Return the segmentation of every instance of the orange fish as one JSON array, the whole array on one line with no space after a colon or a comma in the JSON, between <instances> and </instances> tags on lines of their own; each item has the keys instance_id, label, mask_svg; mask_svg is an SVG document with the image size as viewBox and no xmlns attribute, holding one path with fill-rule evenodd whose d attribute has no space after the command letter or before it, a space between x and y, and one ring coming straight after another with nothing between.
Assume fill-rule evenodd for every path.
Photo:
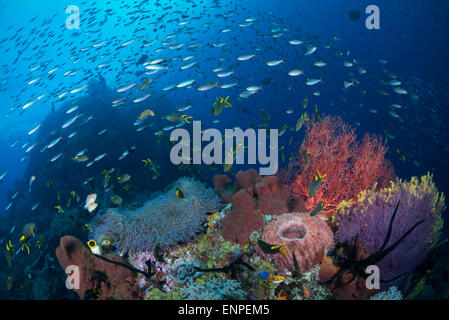
<instances>
[{"instance_id":1,"label":"orange fish","mask_svg":"<svg viewBox=\"0 0 449 320\"><path fill-rule=\"evenodd\" d=\"M309 298L310 296L310 292L304 285L303 288L303 293L305 298Z\"/></svg>"},{"instance_id":2,"label":"orange fish","mask_svg":"<svg viewBox=\"0 0 449 320\"><path fill-rule=\"evenodd\" d=\"M276 300L280 300L284 301L288 300L286 295L283 295L283 290L279 290L278 294L276 296Z\"/></svg>"}]
</instances>

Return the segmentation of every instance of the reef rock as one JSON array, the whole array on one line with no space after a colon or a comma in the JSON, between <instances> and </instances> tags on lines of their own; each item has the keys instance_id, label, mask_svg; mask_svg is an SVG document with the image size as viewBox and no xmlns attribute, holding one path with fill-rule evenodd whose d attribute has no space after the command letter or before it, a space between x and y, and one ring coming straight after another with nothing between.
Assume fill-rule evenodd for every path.
<instances>
[{"instance_id":1,"label":"reef rock","mask_svg":"<svg viewBox=\"0 0 449 320\"><path fill-rule=\"evenodd\" d=\"M272 258L281 273L285 274L287 270L294 271L301 273L310 270L311 267L319 263L323 258L325 254L334 244L333 238L333 234L329 226L324 221L317 217L313 217L306 213L286 213L276 217L265 226L261 240L269 244L278 245L286 245L284 249L285 254L280 253L274 254L265 254L258 245L254 249L265 259ZM293 258L293 252L298 263L298 270L295 270Z\"/></svg>"},{"instance_id":2,"label":"reef rock","mask_svg":"<svg viewBox=\"0 0 449 320\"><path fill-rule=\"evenodd\" d=\"M105 300L109 299L132 300L143 298L143 293L136 284L136 276L134 272L122 266L109 262L103 260L94 256L79 240L71 236L65 236L60 239L60 245L56 250L56 255L59 262L63 269L66 270L68 266L77 266L79 271L79 288L72 289L83 299L92 299ZM105 256L107 259L122 263L127 263L123 258L115 255L110 254ZM71 284L74 285L74 280Z\"/></svg>"}]
</instances>

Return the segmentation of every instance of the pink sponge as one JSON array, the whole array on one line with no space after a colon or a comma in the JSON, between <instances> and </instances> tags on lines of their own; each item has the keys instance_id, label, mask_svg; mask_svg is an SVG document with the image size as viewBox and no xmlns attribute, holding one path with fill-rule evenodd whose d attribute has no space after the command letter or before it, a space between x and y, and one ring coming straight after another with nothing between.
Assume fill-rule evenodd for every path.
<instances>
[{"instance_id":1,"label":"pink sponge","mask_svg":"<svg viewBox=\"0 0 449 320\"><path fill-rule=\"evenodd\" d=\"M333 245L333 234L329 226L322 220L316 216L312 217L306 213L286 213L275 217L267 225L264 229L261 239L268 244L277 245L287 245L284 249L285 255L281 253L273 254L265 254L257 244L255 250L265 259L272 258L281 273L285 274L287 270L294 271L295 269L293 258L293 250L298 264L298 272L302 273L309 270L313 266L319 263L322 259L326 251L330 249Z\"/></svg>"}]
</instances>

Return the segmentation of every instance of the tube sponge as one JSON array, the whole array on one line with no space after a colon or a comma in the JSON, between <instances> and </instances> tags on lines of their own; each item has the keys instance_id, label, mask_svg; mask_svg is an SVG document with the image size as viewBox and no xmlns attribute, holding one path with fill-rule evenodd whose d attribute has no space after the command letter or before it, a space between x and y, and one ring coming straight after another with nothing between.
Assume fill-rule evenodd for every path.
<instances>
[{"instance_id":1,"label":"tube sponge","mask_svg":"<svg viewBox=\"0 0 449 320\"><path fill-rule=\"evenodd\" d=\"M179 242L186 241L200 231L208 213L218 211L220 204L220 200L213 190L202 183L191 178L184 177L177 180L170 186L168 191L147 202L141 207L135 210L121 213L113 209L109 209L103 214L95 218L92 224L94 231L93 238L100 243L107 240L121 252L135 253L154 249L157 244L163 249L170 247Z\"/></svg>"}]
</instances>

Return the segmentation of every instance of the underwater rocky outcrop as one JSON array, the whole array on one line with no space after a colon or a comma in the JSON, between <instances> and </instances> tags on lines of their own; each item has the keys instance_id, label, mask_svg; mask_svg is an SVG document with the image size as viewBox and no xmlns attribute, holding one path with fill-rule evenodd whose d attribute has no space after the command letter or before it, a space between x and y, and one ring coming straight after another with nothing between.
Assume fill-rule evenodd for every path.
<instances>
[{"instance_id":1,"label":"underwater rocky outcrop","mask_svg":"<svg viewBox=\"0 0 449 320\"><path fill-rule=\"evenodd\" d=\"M121 213L113 209L109 209L95 218L92 224L94 230L93 237L98 243L102 244L106 241L121 252L138 252L151 250L158 246L163 249L188 240L202 230L207 217L207 213L214 213L219 209L220 201L214 190L209 188L204 184L192 178L183 177L177 180L169 187L167 191L146 202L143 206L135 210Z\"/></svg>"}]
</instances>

